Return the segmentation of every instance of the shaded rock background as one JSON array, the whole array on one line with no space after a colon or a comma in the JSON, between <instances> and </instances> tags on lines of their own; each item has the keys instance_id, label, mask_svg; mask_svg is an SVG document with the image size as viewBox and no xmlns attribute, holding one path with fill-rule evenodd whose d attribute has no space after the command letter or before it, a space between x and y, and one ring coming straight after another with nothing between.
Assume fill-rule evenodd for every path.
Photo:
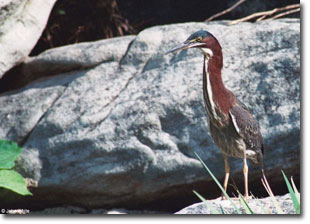
<instances>
[{"instance_id":1,"label":"shaded rock background","mask_svg":"<svg viewBox=\"0 0 310 224\"><path fill-rule=\"evenodd\" d=\"M195 189L209 199L219 196L220 192L194 155L194 149L219 179L224 177L224 165L222 156L210 137L202 95L202 66L203 58L200 52L192 49L175 55L163 55L167 50L187 38L189 34L199 29L207 29L217 37L223 47L224 61L223 79L227 85L253 112L260 124L266 147L265 169L272 188L276 194L287 192L280 170L284 170L287 176L294 176L295 183L299 186L300 170L300 91L300 19L282 19L251 24L245 23L227 27L224 22L179 24L155 27L142 31L139 35L68 46L49 50L36 57L30 58L22 65L19 73L21 77L31 75L39 77L53 75L16 91L5 93L0 96L0 138L17 141L24 148L22 157L18 160L18 169L26 177L31 177L39 182L38 188L31 189L34 195L26 200L7 196L1 200L9 207L15 204L39 208L60 205L73 205L88 208L146 208L154 210L176 211L198 199L191 192ZM250 166L250 190L257 196L265 196L265 191L260 181L260 169ZM231 159L232 177L242 193L243 189L242 160Z\"/></svg>"},{"instance_id":2,"label":"shaded rock background","mask_svg":"<svg viewBox=\"0 0 310 224\"><path fill-rule=\"evenodd\" d=\"M196 0L188 5L188 1L179 0L175 1L157 0L142 1L132 0L92 0L92 4L83 0L58 0L53 8L49 19L44 30L43 29L50 11L55 1L49 1L43 5L37 5L41 1L35 0L29 1L25 4L26 1L14 0L7 0L0 4L0 18L6 18L1 26L11 30L7 31L1 28L4 32L0 34L0 40L3 39L1 35L5 36L6 41L0 41L0 50L6 53L2 55L0 70L0 93L11 90L20 88L33 80L29 79L22 79L18 76L20 68L17 65L27 59L28 55L34 56L48 49L60 46L82 42L92 41L132 34L136 34L147 28L157 25L196 21L204 21L211 16L219 12L232 6L238 0L225 0L221 1L211 0ZM216 19L227 20L238 19L253 13L269 10L293 4L298 4L299 0L284 0L280 1L274 0L263 1L251 0L247 0L232 11ZM286 17L299 18L299 12L287 15ZM42 31L42 34L37 43L36 42ZM10 56L10 60L5 60ZM28 6L23 8L23 5Z\"/></svg>"},{"instance_id":3,"label":"shaded rock background","mask_svg":"<svg viewBox=\"0 0 310 224\"><path fill-rule=\"evenodd\" d=\"M0 2L0 60L0 78L10 69L24 60L28 56L40 37L44 29L51 10L56 0L43 1L37 0L9 0Z\"/></svg>"},{"instance_id":4,"label":"shaded rock background","mask_svg":"<svg viewBox=\"0 0 310 224\"><path fill-rule=\"evenodd\" d=\"M211 16L230 7L238 1L236 0L224 0L220 1L212 0L197 0L190 2L183 0L148 0L147 2L143 0L92 0L92 4L89 4L83 0L58 0L53 9L48 24L36 46L31 53L31 55L37 55L43 51L50 48L80 42L90 41L119 36L132 34L136 34L147 28L157 25L161 25L196 21L201 23ZM299 0L284 0L280 1L276 0L261 1L253 0L247 0L232 11L218 18L221 20L232 20L247 16L253 13L270 10L292 4L298 4ZM299 18L299 13L289 14L288 17Z\"/></svg>"}]
</instances>

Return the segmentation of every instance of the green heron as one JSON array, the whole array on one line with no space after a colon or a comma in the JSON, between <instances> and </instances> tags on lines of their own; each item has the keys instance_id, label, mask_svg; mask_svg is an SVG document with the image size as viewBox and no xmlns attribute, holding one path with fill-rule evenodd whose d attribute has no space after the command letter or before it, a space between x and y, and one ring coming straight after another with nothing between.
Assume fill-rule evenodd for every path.
<instances>
[{"instance_id":1,"label":"green heron","mask_svg":"<svg viewBox=\"0 0 310 224\"><path fill-rule=\"evenodd\" d=\"M203 91L204 101L209 120L209 127L212 138L220 150L224 158L225 166L224 190L226 191L229 177L230 169L228 157L233 157L242 158L244 164L243 168L245 196L246 200L248 199L248 172L247 157L254 165L260 165L263 169L263 157L264 151L263 140L259 126L251 114L248 108L235 97L233 93L226 88L222 80L221 72L223 65L222 49L217 39L210 33L204 30L200 30L190 35L188 39L175 48L166 53L169 53L190 48L199 48L202 52L204 56L203 71Z\"/></svg>"}]
</instances>

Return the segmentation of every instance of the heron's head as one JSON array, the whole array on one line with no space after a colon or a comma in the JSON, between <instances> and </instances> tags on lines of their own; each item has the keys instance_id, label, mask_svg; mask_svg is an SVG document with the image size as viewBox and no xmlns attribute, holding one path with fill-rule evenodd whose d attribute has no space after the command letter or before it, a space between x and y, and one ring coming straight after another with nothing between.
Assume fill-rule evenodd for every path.
<instances>
[{"instance_id":1,"label":"heron's head","mask_svg":"<svg viewBox=\"0 0 310 224\"><path fill-rule=\"evenodd\" d=\"M199 30L189 36L185 41L169 51L166 53L170 53L190 48L197 48L201 49L203 53L209 57L213 57L214 53L220 50L221 52L221 47L219 43L215 37L210 33L207 31L203 30Z\"/></svg>"}]
</instances>

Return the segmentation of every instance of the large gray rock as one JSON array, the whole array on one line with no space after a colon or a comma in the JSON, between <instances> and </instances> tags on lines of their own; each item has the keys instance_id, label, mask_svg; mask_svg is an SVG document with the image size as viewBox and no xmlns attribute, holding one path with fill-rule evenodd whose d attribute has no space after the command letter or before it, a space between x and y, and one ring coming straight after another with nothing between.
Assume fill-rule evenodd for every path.
<instances>
[{"instance_id":1,"label":"large gray rock","mask_svg":"<svg viewBox=\"0 0 310 224\"><path fill-rule=\"evenodd\" d=\"M238 214L237 210L234 207L229 200L220 200L211 200L207 201L208 205L207 205L202 202L191 205L175 213L176 214L214 214L216 210L220 214ZM281 212L277 209L275 204L269 196L268 198L258 199L250 199L247 204L254 214L281 214ZM275 198L279 206L284 214L296 214L296 212L291 198L289 194L281 196L276 196ZM239 200L232 201L242 213L247 215L246 206ZM211 208L207 207L211 205Z\"/></svg>"},{"instance_id":2,"label":"large gray rock","mask_svg":"<svg viewBox=\"0 0 310 224\"><path fill-rule=\"evenodd\" d=\"M296 183L299 179L300 114L300 19L285 19L257 23L243 23L233 26L228 26L223 23L190 23L155 27L142 31L139 35L90 43L79 44L50 50L26 63L22 75L29 74L33 71L43 74L59 74L46 80L41 80L18 91L0 95L1 112L0 138L17 140L24 148L22 156L18 162L19 169L25 176L33 178L39 182L38 188L31 190L35 193L32 200L44 205L56 203L78 205L86 207L138 207L145 204L162 204L177 207L183 206L180 201L195 197L191 190L201 188L201 193L208 192L210 197L217 197L211 193L218 189L192 152L198 153L218 178L222 178L224 174L224 164L220 152L214 144L208 132L208 124L202 96L202 68L203 58L200 51L193 49L174 55L164 55L166 51L187 38L189 34L199 29L207 29L217 37L223 47L224 61L223 80L238 98L250 107L258 120L265 140L265 169L271 184L284 184L280 169L284 169L288 176L294 176ZM250 166L250 190L256 192L264 191L260 181L260 169ZM232 176L237 184L242 190L241 159L231 159ZM40 67L40 61L46 65Z\"/></svg>"},{"instance_id":3,"label":"large gray rock","mask_svg":"<svg viewBox=\"0 0 310 224\"><path fill-rule=\"evenodd\" d=\"M16 95L16 91L6 94L8 97L1 97L0 102L1 108L0 119L2 121L0 132L1 137L21 143L25 141L26 137L36 125L40 119L60 96L62 95L65 90L67 85L75 79L86 72L85 69L91 69L95 67L99 64L111 61L119 61L125 53L129 43L133 40L134 36L128 36L121 39L117 38L89 43L82 43L74 46L62 47L45 52L34 58L28 58L25 63L21 65L22 78L32 79L66 72L70 72L61 78L57 76L44 81L35 83L24 88ZM114 50L116 43L118 47Z\"/></svg>"},{"instance_id":4,"label":"large gray rock","mask_svg":"<svg viewBox=\"0 0 310 224\"><path fill-rule=\"evenodd\" d=\"M0 74L0 78L11 68L21 62L27 57L41 35L43 30L44 29L51 10L56 0L50 0L46 1L38 0L8 0L0 2Z\"/></svg>"}]
</instances>

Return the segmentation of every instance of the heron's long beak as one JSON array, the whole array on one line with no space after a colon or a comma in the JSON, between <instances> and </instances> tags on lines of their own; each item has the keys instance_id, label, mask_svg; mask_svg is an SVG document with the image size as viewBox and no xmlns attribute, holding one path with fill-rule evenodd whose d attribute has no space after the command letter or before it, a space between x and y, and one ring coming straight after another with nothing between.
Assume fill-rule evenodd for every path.
<instances>
[{"instance_id":1,"label":"heron's long beak","mask_svg":"<svg viewBox=\"0 0 310 224\"><path fill-rule=\"evenodd\" d=\"M172 53L177 51L186 49L194 47L198 47L204 45L204 43L196 42L191 42L185 41L174 48L166 52L165 54Z\"/></svg>"}]
</instances>

